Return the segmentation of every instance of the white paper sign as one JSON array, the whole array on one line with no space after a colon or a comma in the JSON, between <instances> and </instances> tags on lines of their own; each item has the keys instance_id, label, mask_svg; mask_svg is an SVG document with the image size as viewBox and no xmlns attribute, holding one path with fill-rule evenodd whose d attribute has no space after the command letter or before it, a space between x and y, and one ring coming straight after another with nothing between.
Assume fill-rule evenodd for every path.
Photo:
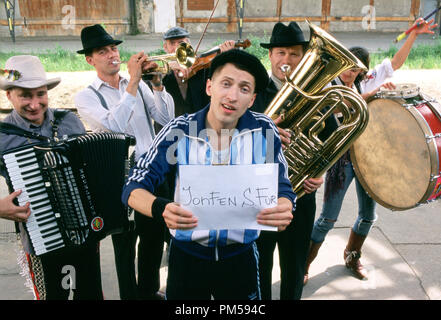
<instances>
[{"instance_id":1,"label":"white paper sign","mask_svg":"<svg viewBox=\"0 0 441 320\"><path fill-rule=\"evenodd\" d=\"M256 216L262 209L276 206L278 195L278 164L271 163L267 164L221 166L193 165L179 166L179 184L178 201L182 207L192 212L198 219L198 226L191 230L232 229L255 229L277 231L277 227L265 226L257 223Z\"/></svg>"}]
</instances>

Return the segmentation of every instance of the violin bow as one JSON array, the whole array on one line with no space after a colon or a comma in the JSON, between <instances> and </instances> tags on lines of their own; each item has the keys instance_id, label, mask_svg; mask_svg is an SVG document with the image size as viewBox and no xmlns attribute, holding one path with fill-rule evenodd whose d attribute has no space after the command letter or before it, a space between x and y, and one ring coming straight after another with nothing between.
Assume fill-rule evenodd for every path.
<instances>
[{"instance_id":1,"label":"violin bow","mask_svg":"<svg viewBox=\"0 0 441 320\"><path fill-rule=\"evenodd\" d=\"M196 55L202 40L206 33L208 25L210 24L211 20L215 10L216 10L217 6L219 2L219 0L217 0L217 1L214 7L208 20L206 24L203 32L199 40L195 50L195 55Z\"/></svg>"},{"instance_id":2,"label":"violin bow","mask_svg":"<svg viewBox=\"0 0 441 320\"><path fill-rule=\"evenodd\" d=\"M238 24L239 40L243 39L242 38L243 19L244 15L244 4L245 0L236 0L236 13L238 17Z\"/></svg>"}]
</instances>

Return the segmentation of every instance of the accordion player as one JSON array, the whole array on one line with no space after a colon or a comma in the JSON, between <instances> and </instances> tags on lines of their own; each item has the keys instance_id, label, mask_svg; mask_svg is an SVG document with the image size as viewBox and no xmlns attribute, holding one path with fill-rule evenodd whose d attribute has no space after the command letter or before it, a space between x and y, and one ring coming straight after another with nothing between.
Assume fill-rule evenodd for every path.
<instances>
[{"instance_id":1,"label":"accordion player","mask_svg":"<svg viewBox=\"0 0 441 320\"><path fill-rule=\"evenodd\" d=\"M121 202L120 198L123 186L128 170L129 147L135 145L135 138L121 133L99 132L75 137L50 143L38 143L7 150L3 153L2 160L6 169L8 186L11 191L21 189L22 193L17 199L20 206L30 201L31 214L24 226L37 256L65 247L78 246L94 241L98 241L110 234L121 232L128 228L128 211Z\"/></svg>"}]
</instances>

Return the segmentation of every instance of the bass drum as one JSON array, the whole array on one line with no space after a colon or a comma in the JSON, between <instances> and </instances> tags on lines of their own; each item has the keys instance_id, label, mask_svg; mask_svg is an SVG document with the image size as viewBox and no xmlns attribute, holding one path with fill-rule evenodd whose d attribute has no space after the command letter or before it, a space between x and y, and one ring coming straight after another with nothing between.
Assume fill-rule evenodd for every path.
<instances>
[{"instance_id":1,"label":"bass drum","mask_svg":"<svg viewBox=\"0 0 441 320\"><path fill-rule=\"evenodd\" d=\"M435 199L441 195L440 161L441 141L441 105L420 91L416 85L410 84L401 84L393 91L388 90L380 91L378 95L368 103L368 107L370 120L364 132L351 147L351 160L357 177L362 185L372 198L381 205L392 210L406 210Z\"/></svg>"}]
</instances>

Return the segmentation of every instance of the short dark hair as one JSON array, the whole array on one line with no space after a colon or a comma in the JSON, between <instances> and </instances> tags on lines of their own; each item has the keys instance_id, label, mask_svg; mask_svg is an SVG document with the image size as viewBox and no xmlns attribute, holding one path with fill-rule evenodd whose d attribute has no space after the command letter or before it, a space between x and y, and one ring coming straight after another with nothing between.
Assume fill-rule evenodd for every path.
<instances>
[{"instance_id":1,"label":"short dark hair","mask_svg":"<svg viewBox=\"0 0 441 320\"><path fill-rule=\"evenodd\" d=\"M254 77L255 81L255 88L254 92L258 93L262 91L267 87L269 80L268 73L263 65L257 57L243 50L239 49L233 49L222 53L215 57L212 61L209 73L209 78L211 78L217 69L221 68L228 63L231 63L239 69L245 71L249 73Z\"/></svg>"},{"instance_id":2,"label":"short dark hair","mask_svg":"<svg viewBox=\"0 0 441 320\"><path fill-rule=\"evenodd\" d=\"M239 62L230 61L217 67L210 76L209 79L213 78L214 75L220 73L226 65L228 63L229 63L233 65L238 69L249 73L252 75L255 80L255 86L257 86L257 82L253 74L251 69L247 66ZM256 91L256 88L253 90Z\"/></svg>"}]
</instances>

